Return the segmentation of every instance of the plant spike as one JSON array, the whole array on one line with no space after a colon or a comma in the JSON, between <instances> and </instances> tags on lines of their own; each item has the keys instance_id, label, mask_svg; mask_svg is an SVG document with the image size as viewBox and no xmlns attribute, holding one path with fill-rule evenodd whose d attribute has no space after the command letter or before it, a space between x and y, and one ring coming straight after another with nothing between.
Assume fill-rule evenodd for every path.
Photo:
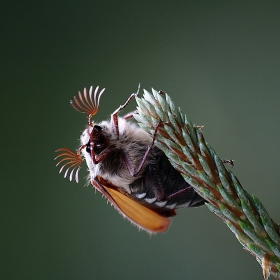
<instances>
[{"instance_id":1,"label":"plant spike","mask_svg":"<svg viewBox=\"0 0 280 280\"><path fill-rule=\"evenodd\" d=\"M263 205L256 197L249 194L244 190L233 173L225 168L224 163L233 161L222 161L211 146L205 142L203 135L201 131L201 127L193 125L191 121L174 104L166 93L152 89L152 93L145 90L142 98L137 97L136 101L138 105L138 115L134 115L136 120L142 128L152 135L156 124L161 123L158 130L155 143L158 147L164 151L174 167L181 172L186 181L206 200L209 210L219 217L230 229L244 248L247 251L255 257L262 267L264 279L267 280L270 274L276 279L280 280L280 227L269 216Z\"/></svg>"}]
</instances>

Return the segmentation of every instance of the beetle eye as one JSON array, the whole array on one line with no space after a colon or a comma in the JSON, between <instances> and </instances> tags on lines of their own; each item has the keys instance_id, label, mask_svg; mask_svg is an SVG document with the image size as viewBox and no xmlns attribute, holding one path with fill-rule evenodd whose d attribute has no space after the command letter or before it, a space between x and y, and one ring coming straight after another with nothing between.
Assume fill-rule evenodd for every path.
<instances>
[{"instance_id":1,"label":"beetle eye","mask_svg":"<svg viewBox=\"0 0 280 280\"><path fill-rule=\"evenodd\" d=\"M94 125L94 129L98 131L101 131L102 129L103 128L97 125Z\"/></svg>"},{"instance_id":2,"label":"beetle eye","mask_svg":"<svg viewBox=\"0 0 280 280\"><path fill-rule=\"evenodd\" d=\"M87 151L90 155L91 151L90 142L88 142L86 146L86 153Z\"/></svg>"}]
</instances>

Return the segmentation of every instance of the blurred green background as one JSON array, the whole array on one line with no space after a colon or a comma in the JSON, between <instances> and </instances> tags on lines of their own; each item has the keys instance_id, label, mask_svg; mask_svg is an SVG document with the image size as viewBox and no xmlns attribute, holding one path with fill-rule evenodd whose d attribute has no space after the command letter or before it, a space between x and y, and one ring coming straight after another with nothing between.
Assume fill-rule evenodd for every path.
<instances>
[{"instance_id":1,"label":"blurred green background","mask_svg":"<svg viewBox=\"0 0 280 280\"><path fill-rule=\"evenodd\" d=\"M279 147L280 137L279 123L280 119L280 1L78 1L6 1L1 4L1 152L2 156L1 175L1 242L0 279L222 279L263 279L261 268L254 258L244 251L228 228L204 207L197 209L184 209L179 211L167 233L151 236L139 231L125 220L90 187L85 187L83 179L79 184L72 183L60 176L53 160L57 147L77 148L79 135L86 125L86 117L70 108L69 101L78 91L86 87L99 85L107 89L101 100L100 110L94 119L98 121L106 118L136 90L139 82L146 88L166 91L196 125L205 125L203 131L207 140L222 158L235 159L233 170L247 191L259 197L275 221L280 221ZM86 168L83 168L80 178L86 175Z\"/></svg>"}]
</instances>

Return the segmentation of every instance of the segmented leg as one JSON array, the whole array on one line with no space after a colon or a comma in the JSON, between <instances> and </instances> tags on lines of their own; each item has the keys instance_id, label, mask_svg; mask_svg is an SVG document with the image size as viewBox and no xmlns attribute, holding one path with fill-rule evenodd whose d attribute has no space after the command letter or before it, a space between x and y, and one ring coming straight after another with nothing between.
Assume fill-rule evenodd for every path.
<instances>
[{"instance_id":1,"label":"segmented leg","mask_svg":"<svg viewBox=\"0 0 280 280\"><path fill-rule=\"evenodd\" d=\"M119 138L119 134L118 119L118 115L128 104L131 100L131 99L136 97L137 95L137 93L132 93L134 94L131 94L129 98L127 100L123 105L119 105L121 106L116 110L115 110L111 116L111 124L114 128L115 135Z\"/></svg>"},{"instance_id":2,"label":"segmented leg","mask_svg":"<svg viewBox=\"0 0 280 280\"><path fill-rule=\"evenodd\" d=\"M155 141L157 132L161 124L161 122L160 121L157 125L153 134L152 141L150 145L149 144L144 155L139 165L136 169L134 168L131 160L128 154L125 153L124 156L124 161L128 170L133 177L137 176L140 172L145 162L146 161L153 146Z\"/></svg>"},{"instance_id":3,"label":"segmented leg","mask_svg":"<svg viewBox=\"0 0 280 280\"><path fill-rule=\"evenodd\" d=\"M123 116L123 118L127 120L128 119L132 118L134 114L138 114L138 111L136 110L133 111L128 113Z\"/></svg>"}]
</instances>

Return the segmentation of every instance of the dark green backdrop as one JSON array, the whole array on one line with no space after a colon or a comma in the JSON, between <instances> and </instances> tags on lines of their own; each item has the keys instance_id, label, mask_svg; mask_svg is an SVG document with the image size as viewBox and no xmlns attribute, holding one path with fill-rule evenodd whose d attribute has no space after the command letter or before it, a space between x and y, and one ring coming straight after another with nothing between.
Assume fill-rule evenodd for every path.
<instances>
[{"instance_id":1,"label":"dark green backdrop","mask_svg":"<svg viewBox=\"0 0 280 280\"><path fill-rule=\"evenodd\" d=\"M101 101L100 111L95 119L103 120L126 99L128 95L136 90L139 82L147 89L152 87L166 91L195 124L206 126L203 130L207 140L221 157L235 160L234 171L246 190L260 198L275 221L280 221L279 147L280 137L280 38L280 1L78 1L29 1L1 3L1 159L1 242L0 279L156 279L262 279L261 268L254 258L244 251L228 228L205 208L181 210L167 233L150 237L129 224L90 187L84 187L84 180L78 184L65 180L54 166L54 150L61 147L76 148L79 135L86 125L86 118L72 109L68 102L83 86L98 85L108 88ZM81 178L86 174L85 167Z\"/></svg>"}]
</instances>

